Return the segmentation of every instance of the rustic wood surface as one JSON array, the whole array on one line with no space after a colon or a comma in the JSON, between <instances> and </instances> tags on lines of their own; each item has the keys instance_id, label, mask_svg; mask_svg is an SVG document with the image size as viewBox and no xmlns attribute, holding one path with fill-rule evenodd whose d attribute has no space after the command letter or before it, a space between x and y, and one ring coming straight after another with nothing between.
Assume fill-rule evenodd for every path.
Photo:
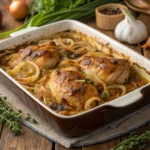
<instances>
[{"instance_id":1,"label":"rustic wood surface","mask_svg":"<svg viewBox=\"0 0 150 150\"><path fill-rule=\"evenodd\" d=\"M4 123L4 125L0 125L0 150L66 150L66 148L47 139L29 129L24 126L22 126L23 130L24 131L22 135L18 136L15 137L9 130ZM11 0L0 0L0 10L2 10L3 16L3 23L1 28L0 26L0 33L13 29L21 25L23 21L17 21L12 17L11 16L8 11L8 5L10 4ZM122 141L128 137L130 133L129 134L122 136L106 142L95 145L84 147L72 149L69 150L108 150ZM94 18L84 21L83 22L96 29L106 34L115 39L114 33L111 31L105 31L101 30L96 26ZM150 50L145 50L141 49L136 45L132 45L124 44L141 54L150 59ZM150 34L150 16L142 14L140 14L139 19L143 21L147 26L149 34ZM140 128L135 130L136 134L140 134L144 132L149 129L150 129L150 124L146 124ZM150 150L150 143L147 143L145 148L143 149L147 150ZM32 0L25 0L29 5L31 4ZM139 148L135 147L134 150L138 149Z\"/></svg>"}]
</instances>

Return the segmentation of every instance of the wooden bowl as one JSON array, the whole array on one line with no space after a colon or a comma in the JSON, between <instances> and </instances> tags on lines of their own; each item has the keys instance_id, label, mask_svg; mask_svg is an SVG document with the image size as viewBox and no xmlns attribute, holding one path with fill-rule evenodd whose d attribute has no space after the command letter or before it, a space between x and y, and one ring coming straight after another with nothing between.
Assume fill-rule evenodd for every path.
<instances>
[{"instance_id":1,"label":"wooden bowl","mask_svg":"<svg viewBox=\"0 0 150 150\"><path fill-rule=\"evenodd\" d=\"M122 14L111 15L107 15L100 12L100 11L105 9L106 8L112 8L116 9L119 8L123 8L128 9L125 5L119 4L111 3L109 4L102 5L98 7L97 7L95 11L96 13L96 23L99 28L106 30L114 30L119 22L123 20L124 19L124 15L121 13Z\"/></svg>"}]
</instances>

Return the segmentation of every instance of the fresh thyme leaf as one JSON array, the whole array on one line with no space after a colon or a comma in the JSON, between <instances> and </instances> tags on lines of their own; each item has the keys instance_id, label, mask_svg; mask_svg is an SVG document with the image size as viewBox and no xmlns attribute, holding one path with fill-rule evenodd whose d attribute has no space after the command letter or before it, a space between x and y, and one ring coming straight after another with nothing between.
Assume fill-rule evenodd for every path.
<instances>
[{"instance_id":1,"label":"fresh thyme leaf","mask_svg":"<svg viewBox=\"0 0 150 150\"><path fill-rule=\"evenodd\" d=\"M93 83L93 81L89 78L85 78L85 83Z\"/></svg>"},{"instance_id":2,"label":"fresh thyme leaf","mask_svg":"<svg viewBox=\"0 0 150 150\"><path fill-rule=\"evenodd\" d=\"M113 150L128 150L132 148L134 147L132 146L137 146L140 148L138 149L143 149L145 145L146 142L150 141L150 130L147 131L141 135L140 136L134 135L133 136L128 138L129 139L124 140L120 143L114 147L110 149Z\"/></svg>"},{"instance_id":3,"label":"fresh thyme leaf","mask_svg":"<svg viewBox=\"0 0 150 150\"><path fill-rule=\"evenodd\" d=\"M107 91L105 92L101 95L102 100L103 99L107 99L110 95L111 94Z\"/></svg>"},{"instance_id":4,"label":"fresh thyme leaf","mask_svg":"<svg viewBox=\"0 0 150 150\"><path fill-rule=\"evenodd\" d=\"M28 121L32 119L32 121L34 124L38 124L38 122L33 118L32 117L29 113L28 113L25 119Z\"/></svg>"},{"instance_id":5,"label":"fresh thyme leaf","mask_svg":"<svg viewBox=\"0 0 150 150\"><path fill-rule=\"evenodd\" d=\"M30 114L28 113L25 119L28 121L32 118Z\"/></svg>"},{"instance_id":6,"label":"fresh thyme leaf","mask_svg":"<svg viewBox=\"0 0 150 150\"><path fill-rule=\"evenodd\" d=\"M79 54L76 54L74 53L70 55L70 58L74 59L75 58L79 57Z\"/></svg>"},{"instance_id":7,"label":"fresh thyme leaf","mask_svg":"<svg viewBox=\"0 0 150 150\"><path fill-rule=\"evenodd\" d=\"M22 113L22 110L18 110L19 113Z\"/></svg>"},{"instance_id":8,"label":"fresh thyme leaf","mask_svg":"<svg viewBox=\"0 0 150 150\"><path fill-rule=\"evenodd\" d=\"M34 124L38 124L38 122L34 119L32 120Z\"/></svg>"},{"instance_id":9,"label":"fresh thyme leaf","mask_svg":"<svg viewBox=\"0 0 150 150\"><path fill-rule=\"evenodd\" d=\"M75 82L88 83L92 83L93 85L93 81L89 78L86 78L82 80L75 80Z\"/></svg>"},{"instance_id":10,"label":"fresh thyme leaf","mask_svg":"<svg viewBox=\"0 0 150 150\"><path fill-rule=\"evenodd\" d=\"M67 58L72 59L78 58L80 55L72 52L67 52L66 56L67 54Z\"/></svg>"}]
</instances>

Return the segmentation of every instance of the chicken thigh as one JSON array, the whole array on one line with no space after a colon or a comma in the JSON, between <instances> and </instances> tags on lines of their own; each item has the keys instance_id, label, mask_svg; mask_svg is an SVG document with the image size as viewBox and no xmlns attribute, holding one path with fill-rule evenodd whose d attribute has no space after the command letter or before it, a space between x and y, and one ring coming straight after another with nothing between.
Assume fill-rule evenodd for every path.
<instances>
[{"instance_id":1,"label":"chicken thigh","mask_svg":"<svg viewBox=\"0 0 150 150\"><path fill-rule=\"evenodd\" d=\"M119 84L123 84L128 78L129 76L129 72L130 64L127 60L123 59L119 59L108 57L99 57L89 56L85 56L81 62L80 63L81 70L85 72L88 76L92 76L93 74L97 76L97 77L103 81L108 85L115 84L115 83Z\"/></svg>"},{"instance_id":2,"label":"chicken thigh","mask_svg":"<svg viewBox=\"0 0 150 150\"><path fill-rule=\"evenodd\" d=\"M49 45L46 45L42 47L34 46L30 46L24 49L21 49L9 63L10 67L13 68L21 62L27 60L31 61L35 63L42 69L50 69L54 67L55 67L59 60L59 56L58 52Z\"/></svg>"},{"instance_id":3,"label":"chicken thigh","mask_svg":"<svg viewBox=\"0 0 150 150\"><path fill-rule=\"evenodd\" d=\"M58 104L65 104L70 107L75 109L76 110L80 110L84 108L85 102L89 99L93 97L98 97L99 95L99 94L96 88L93 84L89 83L86 83L76 82L76 80L80 80L85 79L85 75L82 73L77 71L77 70L69 68L65 68L65 69L56 70L52 72L51 77L49 81L49 86L53 97Z\"/></svg>"}]
</instances>

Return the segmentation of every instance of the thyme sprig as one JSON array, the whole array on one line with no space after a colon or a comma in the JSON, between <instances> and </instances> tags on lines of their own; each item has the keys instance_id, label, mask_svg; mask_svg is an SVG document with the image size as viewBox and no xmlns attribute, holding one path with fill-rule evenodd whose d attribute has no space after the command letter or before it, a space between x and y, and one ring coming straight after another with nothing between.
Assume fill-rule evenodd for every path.
<instances>
[{"instance_id":1,"label":"thyme sprig","mask_svg":"<svg viewBox=\"0 0 150 150\"><path fill-rule=\"evenodd\" d=\"M6 103L6 97L1 97L0 95L0 121L1 123L5 123L5 121L7 125L10 130L16 135L20 134L21 132L21 127L19 121L21 119L21 115L22 111L20 110L17 111L11 108L9 104Z\"/></svg>"},{"instance_id":2,"label":"thyme sprig","mask_svg":"<svg viewBox=\"0 0 150 150\"><path fill-rule=\"evenodd\" d=\"M20 119L22 119L22 112L21 110L17 110L13 109L11 105L9 105L6 101L7 98L2 96L0 96L0 123L6 123L8 127L15 135L19 135L20 134L22 130L21 129ZM35 124L37 124L37 121L33 118L32 118L30 114L26 114L28 115L24 118L28 121L32 119L32 122Z\"/></svg>"},{"instance_id":3,"label":"thyme sprig","mask_svg":"<svg viewBox=\"0 0 150 150\"><path fill-rule=\"evenodd\" d=\"M150 141L150 130L147 131L141 135L140 136L136 135L134 135L125 140L124 140L120 143L114 147L110 149L113 150L128 150L132 148L134 147L132 146L138 146L139 150L143 149L145 145L146 142Z\"/></svg>"}]
</instances>

